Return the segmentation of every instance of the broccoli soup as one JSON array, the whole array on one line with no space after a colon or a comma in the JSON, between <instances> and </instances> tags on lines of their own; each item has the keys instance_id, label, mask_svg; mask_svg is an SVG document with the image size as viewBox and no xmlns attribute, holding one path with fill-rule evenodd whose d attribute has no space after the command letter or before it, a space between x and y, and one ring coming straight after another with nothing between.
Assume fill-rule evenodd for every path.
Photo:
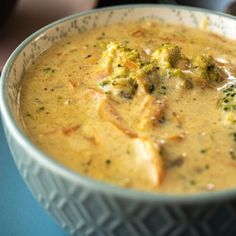
<instances>
[{"instance_id":1,"label":"broccoli soup","mask_svg":"<svg viewBox=\"0 0 236 236\"><path fill-rule=\"evenodd\" d=\"M98 180L125 187L148 191L154 191L172 193L184 193L219 190L236 186L236 83L235 79L236 43L213 33L180 26L147 21L149 22L119 24L103 27L84 33L68 37L57 43L37 58L34 64L24 74L20 95L20 107L22 115L22 124L29 137L48 155L75 171Z\"/></svg>"}]
</instances>

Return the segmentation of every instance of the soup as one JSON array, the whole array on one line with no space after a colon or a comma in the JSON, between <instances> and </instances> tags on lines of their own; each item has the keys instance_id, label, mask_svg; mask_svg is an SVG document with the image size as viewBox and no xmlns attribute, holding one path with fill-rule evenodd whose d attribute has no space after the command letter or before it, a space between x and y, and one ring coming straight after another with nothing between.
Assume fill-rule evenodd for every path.
<instances>
[{"instance_id":1,"label":"soup","mask_svg":"<svg viewBox=\"0 0 236 236\"><path fill-rule=\"evenodd\" d=\"M20 108L22 116L22 125L30 138L47 154L69 168L75 171L98 180L125 187L146 191L173 193L186 193L219 190L236 186L236 132L235 128L236 116L236 87L235 82L236 42L206 31L180 26L147 21L137 23L115 24L68 37L57 43L37 58L33 65L25 72L20 93Z\"/></svg>"}]
</instances>

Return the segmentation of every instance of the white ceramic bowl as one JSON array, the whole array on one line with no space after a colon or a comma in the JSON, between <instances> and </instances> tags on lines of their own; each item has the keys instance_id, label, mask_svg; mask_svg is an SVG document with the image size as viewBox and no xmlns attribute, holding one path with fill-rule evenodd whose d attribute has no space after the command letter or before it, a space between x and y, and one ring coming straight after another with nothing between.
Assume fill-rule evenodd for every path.
<instances>
[{"instance_id":1,"label":"white ceramic bowl","mask_svg":"<svg viewBox=\"0 0 236 236\"><path fill-rule=\"evenodd\" d=\"M232 236L236 235L236 189L219 192L205 193L189 195L171 195L134 191L99 182L83 176L68 169L49 157L30 141L19 124L20 114L18 108L18 96L22 75L25 71L39 55L57 41L69 35L84 32L102 25L108 25L116 22L139 21L145 19L155 19L163 22L176 23L188 26L199 27L204 19L208 18L209 30L230 38L236 38L236 22L235 18L225 15L204 10L191 8L167 5L128 5L119 7L95 10L65 18L49 25L38 31L25 40L12 54L5 66L2 75L0 87L0 101L2 120L8 143L17 166L26 183L35 197L63 228L72 235L131 236L150 236L154 235L169 236L186 236L223 235Z\"/></svg>"}]
</instances>

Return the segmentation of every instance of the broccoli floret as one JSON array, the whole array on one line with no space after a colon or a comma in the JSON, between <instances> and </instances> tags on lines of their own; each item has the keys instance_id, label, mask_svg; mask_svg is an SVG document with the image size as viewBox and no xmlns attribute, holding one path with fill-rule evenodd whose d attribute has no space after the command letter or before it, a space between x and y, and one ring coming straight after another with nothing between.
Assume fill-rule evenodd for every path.
<instances>
[{"instance_id":1,"label":"broccoli floret","mask_svg":"<svg viewBox=\"0 0 236 236\"><path fill-rule=\"evenodd\" d=\"M159 65L161 69L161 73L162 77L172 77L185 78L184 69L188 70L192 72L192 79L204 82L213 85L217 84L223 80L221 75L222 73L220 69L216 64L214 60L211 56L203 54L199 56L195 57L190 61L187 57L182 54L181 49L177 45L168 43L164 44L151 55L151 61L155 62Z\"/></svg>"},{"instance_id":2,"label":"broccoli floret","mask_svg":"<svg viewBox=\"0 0 236 236\"><path fill-rule=\"evenodd\" d=\"M159 48L151 55L150 62L143 66L142 70L141 70L145 80L144 81L144 87L147 93L154 93L154 89L159 95L160 79L160 78L165 79L165 78L176 77L183 77L183 75L182 71L178 68L177 67L178 63L183 57L183 56L180 49L177 45L169 43L165 43L167 44L164 44Z\"/></svg>"},{"instance_id":3,"label":"broccoli floret","mask_svg":"<svg viewBox=\"0 0 236 236\"><path fill-rule=\"evenodd\" d=\"M163 78L178 78L185 79L185 74L182 72L187 69L189 63L189 59L182 54L180 47L174 44L169 43L165 43L167 44L164 44L151 55L151 63L153 63L159 66L160 70L159 75Z\"/></svg>"},{"instance_id":4,"label":"broccoli floret","mask_svg":"<svg viewBox=\"0 0 236 236\"><path fill-rule=\"evenodd\" d=\"M178 63L183 57L183 56L180 49L177 45L168 43L164 44L151 55L150 61L143 66L141 70L144 80L141 82L143 82L143 86L146 92L151 93L156 95L165 94L161 92L160 93L160 88L161 80L174 77L183 78L184 74L182 73L181 69L178 68Z\"/></svg>"},{"instance_id":5,"label":"broccoli floret","mask_svg":"<svg viewBox=\"0 0 236 236\"><path fill-rule=\"evenodd\" d=\"M208 83L213 85L218 83L222 81L222 77L220 75L220 70L216 65L214 61L213 57L208 55L203 54L192 59L192 68L194 76L202 79Z\"/></svg>"},{"instance_id":6,"label":"broccoli floret","mask_svg":"<svg viewBox=\"0 0 236 236\"><path fill-rule=\"evenodd\" d=\"M164 44L151 55L148 61L142 59L137 49L133 49L120 43L114 42L110 42L107 46L104 52L99 66L103 68L107 73L105 78L99 85L107 94L118 95L127 98L133 98L139 86L144 89L148 94L159 95L160 88L158 89L161 83L166 79L173 78L173 84L176 84L176 88L185 88L190 89L196 84L216 86L224 80L222 71L211 56L203 54L193 58L191 60L183 54L180 47L174 44L168 43Z\"/></svg>"},{"instance_id":7,"label":"broccoli floret","mask_svg":"<svg viewBox=\"0 0 236 236\"><path fill-rule=\"evenodd\" d=\"M101 65L105 68L111 73L118 73L121 77L122 75L126 76L130 71L133 71L140 67L141 63L141 59L138 50L130 48L126 46L119 43L114 42L110 42L107 46L106 50L103 53L102 59L101 61Z\"/></svg>"},{"instance_id":8,"label":"broccoli floret","mask_svg":"<svg viewBox=\"0 0 236 236\"><path fill-rule=\"evenodd\" d=\"M120 96L125 98L132 99L135 94L138 87L138 83L137 82L134 78L130 77L124 77L126 78L112 76L105 80L104 80L100 83L100 87L104 90L106 94L120 95Z\"/></svg>"},{"instance_id":9,"label":"broccoli floret","mask_svg":"<svg viewBox=\"0 0 236 236\"><path fill-rule=\"evenodd\" d=\"M142 76L143 80L139 81L141 82L143 87L146 92L150 94L154 93L155 90L158 86L160 79L159 81L160 74L160 70L159 66L155 63L154 62L150 62L142 67L140 75Z\"/></svg>"},{"instance_id":10,"label":"broccoli floret","mask_svg":"<svg viewBox=\"0 0 236 236\"><path fill-rule=\"evenodd\" d=\"M223 120L226 125L231 125L236 124L236 84L232 84L230 85L222 91L223 96L220 100L218 104L219 104L220 109L222 109L224 115Z\"/></svg>"},{"instance_id":11,"label":"broccoli floret","mask_svg":"<svg viewBox=\"0 0 236 236\"><path fill-rule=\"evenodd\" d=\"M103 55L101 62L101 65L109 72L109 76L104 79L100 84L100 86L106 93L115 95L119 95L126 98L132 98L135 94L138 87L138 84L136 80L137 74L141 66L141 59L138 50L129 48L129 47L119 44L115 42L112 42L107 45L107 48Z\"/></svg>"},{"instance_id":12,"label":"broccoli floret","mask_svg":"<svg viewBox=\"0 0 236 236\"><path fill-rule=\"evenodd\" d=\"M163 69L167 69L174 68L178 61L181 57L182 56L180 48L177 45L169 43L165 43L167 44L164 44L151 55L151 61L153 62L157 62L158 65Z\"/></svg>"}]
</instances>

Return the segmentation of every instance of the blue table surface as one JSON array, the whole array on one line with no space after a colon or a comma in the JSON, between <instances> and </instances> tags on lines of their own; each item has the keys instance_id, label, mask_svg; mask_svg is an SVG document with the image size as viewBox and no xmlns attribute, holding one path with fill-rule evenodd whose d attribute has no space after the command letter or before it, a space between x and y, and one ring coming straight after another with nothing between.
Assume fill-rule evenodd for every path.
<instances>
[{"instance_id":1,"label":"blue table surface","mask_svg":"<svg viewBox=\"0 0 236 236\"><path fill-rule=\"evenodd\" d=\"M18 172L8 147L5 139L1 121L0 119L0 236L55 236L66 236L67 234L62 230L60 228L36 201L27 188L22 178Z\"/></svg>"}]
</instances>

